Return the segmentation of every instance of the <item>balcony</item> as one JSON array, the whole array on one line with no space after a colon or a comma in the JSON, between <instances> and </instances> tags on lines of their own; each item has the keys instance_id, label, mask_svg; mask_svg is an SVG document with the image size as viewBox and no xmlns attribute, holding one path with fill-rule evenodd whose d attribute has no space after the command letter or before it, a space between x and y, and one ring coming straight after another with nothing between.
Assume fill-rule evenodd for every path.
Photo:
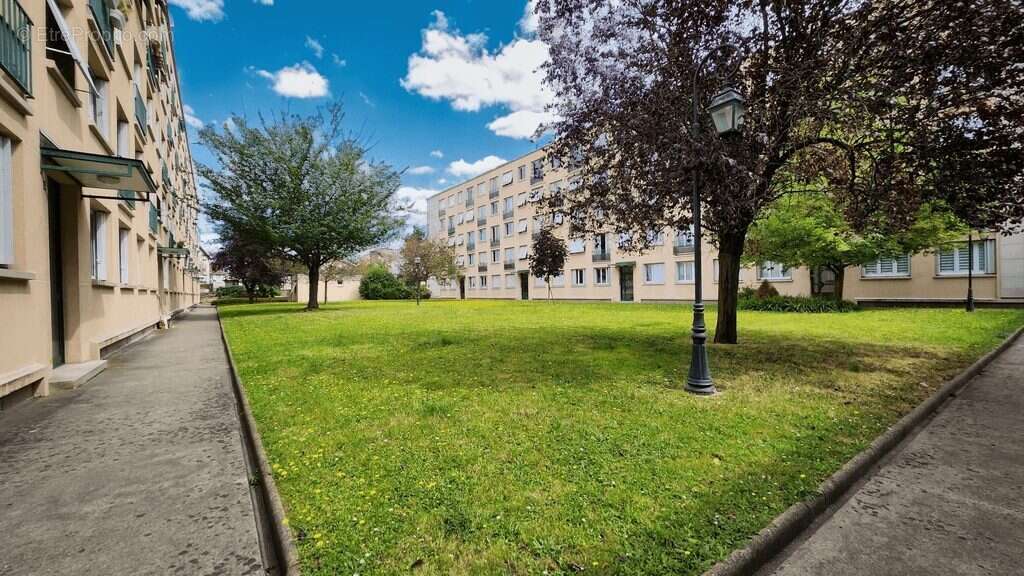
<instances>
[{"instance_id":1,"label":"balcony","mask_svg":"<svg viewBox=\"0 0 1024 576\"><path fill-rule=\"evenodd\" d=\"M479 272L487 272L488 270L488 265L486 264L479 264L477 268L478 273Z\"/></svg>"},{"instance_id":2,"label":"balcony","mask_svg":"<svg viewBox=\"0 0 1024 576\"><path fill-rule=\"evenodd\" d=\"M444 208L440 208L437 213L438 218L444 218L446 215L446 211Z\"/></svg>"},{"instance_id":3,"label":"balcony","mask_svg":"<svg viewBox=\"0 0 1024 576\"><path fill-rule=\"evenodd\" d=\"M500 247L500 238L491 238L490 243L490 247L495 248Z\"/></svg>"},{"instance_id":4,"label":"balcony","mask_svg":"<svg viewBox=\"0 0 1024 576\"><path fill-rule=\"evenodd\" d=\"M448 227L447 232L449 236L454 236L455 232L455 228L453 226L449 226L451 227Z\"/></svg>"},{"instance_id":5,"label":"balcony","mask_svg":"<svg viewBox=\"0 0 1024 576\"><path fill-rule=\"evenodd\" d=\"M482 226L486 225L487 221L486 217L482 218L478 217L476 221L476 222L478 226Z\"/></svg>"},{"instance_id":6,"label":"balcony","mask_svg":"<svg viewBox=\"0 0 1024 576\"><path fill-rule=\"evenodd\" d=\"M673 245L673 255L689 254L694 252L694 247L691 243L691 245Z\"/></svg>"},{"instance_id":7,"label":"balcony","mask_svg":"<svg viewBox=\"0 0 1024 576\"><path fill-rule=\"evenodd\" d=\"M159 225L159 214L157 209L152 202L149 205L149 226L150 232L154 234L154 235L158 233Z\"/></svg>"},{"instance_id":8,"label":"balcony","mask_svg":"<svg viewBox=\"0 0 1024 576\"><path fill-rule=\"evenodd\" d=\"M136 192L129 190L119 190L118 195L122 202L131 210L135 210L135 204L137 196Z\"/></svg>"},{"instance_id":9,"label":"balcony","mask_svg":"<svg viewBox=\"0 0 1024 576\"><path fill-rule=\"evenodd\" d=\"M511 211L504 211L502 214L503 220L507 220L515 218L514 217L514 211L509 210Z\"/></svg>"},{"instance_id":10,"label":"balcony","mask_svg":"<svg viewBox=\"0 0 1024 576\"><path fill-rule=\"evenodd\" d=\"M489 191L489 196L488 194L489 199L493 199L497 198L500 194L500 192L498 189L494 189Z\"/></svg>"},{"instance_id":11,"label":"balcony","mask_svg":"<svg viewBox=\"0 0 1024 576\"><path fill-rule=\"evenodd\" d=\"M513 262L505 262L504 265L504 270L508 271L509 270L515 270L515 263Z\"/></svg>"},{"instance_id":12,"label":"balcony","mask_svg":"<svg viewBox=\"0 0 1024 576\"><path fill-rule=\"evenodd\" d=\"M8 73L16 82L26 95L31 94L31 43L32 35L31 31L32 23L18 2L12 1L0 2L0 67Z\"/></svg>"},{"instance_id":13,"label":"balcony","mask_svg":"<svg viewBox=\"0 0 1024 576\"><path fill-rule=\"evenodd\" d=\"M475 250L476 245L475 242L468 242L466 246L467 251L471 251Z\"/></svg>"},{"instance_id":14,"label":"balcony","mask_svg":"<svg viewBox=\"0 0 1024 576\"><path fill-rule=\"evenodd\" d=\"M610 262L611 258L610 252L606 251L602 251L600 252L596 252L592 254L592 262Z\"/></svg>"},{"instance_id":15,"label":"balcony","mask_svg":"<svg viewBox=\"0 0 1024 576\"><path fill-rule=\"evenodd\" d=\"M108 0L89 0L89 5L93 18L99 30L99 34L107 51L107 53L113 55L113 30L110 21L110 6Z\"/></svg>"},{"instance_id":16,"label":"balcony","mask_svg":"<svg viewBox=\"0 0 1024 576\"><path fill-rule=\"evenodd\" d=\"M468 196L470 197L467 197L465 203L465 207L473 207L474 205L474 200L472 196Z\"/></svg>"},{"instance_id":17,"label":"balcony","mask_svg":"<svg viewBox=\"0 0 1024 576\"><path fill-rule=\"evenodd\" d=\"M135 87L135 117L139 128L144 134L148 123L148 119L146 105L137 85Z\"/></svg>"}]
</instances>

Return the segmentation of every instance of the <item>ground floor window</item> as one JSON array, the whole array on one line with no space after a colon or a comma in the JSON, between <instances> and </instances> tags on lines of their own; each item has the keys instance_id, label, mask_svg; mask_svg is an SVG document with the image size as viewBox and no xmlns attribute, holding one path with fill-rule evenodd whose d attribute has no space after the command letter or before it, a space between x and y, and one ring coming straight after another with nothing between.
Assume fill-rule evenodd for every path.
<instances>
[{"instance_id":1,"label":"ground floor window","mask_svg":"<svg viewBox=\"0 0 1024 576\"><path fill-rule=\"evenodd\" d=\"M608 267L603 267L601 268L594 268L594 281L596 285L609 285L608 274Z\"/></svg>"},{"instance_id":2,"label":"ground floor window","mask_svg":"<svg viewBox=\"0 0 1024 576\"><path fill-rule=\"evenodd\" d=\"M12 266L14 262L14 223L13 208L12 143L9 138L0 135L0 266Z\"/></svg>"},{"instance_id":3,"label":"ground floor window","mask_svg":"<svg viewBox=\"0 0 1024 576\"><path fill-rule=\"evenodd\" d=\"M676 262L676 283L693 283L695 279L694 276L694 261L682 261L680 262Z\"/></svg>"},{"instance_id":4,"label":"ground floor window","mask_svg":"<svg viewBox=\"0 0 1024 576\"><path fill-rule=\"evenodd\" d=\"M515 274L505 274L505 288L511 288L515 287Z\"/></svg>"},{"instance_id":5,"label":"ground floor window","mask_svg":"<svg viewBox=\"0 0 1024 576\"><path fill-rule=\"evenodd\" d=\"M573 286L585 286L585 269L572 269L572 282Z\"/></svg>"},{"instance_id":6,"label":"ground floor window","mask_svg":"<svg viewBox=\"0 0 1024 576\"><path fill-rule=\"evenodd\" d=\"M129 284L129 272L128 267L130 231L126 228L119 228L118 234L119 238L118 248L119 264L119 280L121 284L125 285Z\"/></svg>"},{"instance_id":7,"label":"ground floor window","mask_svg":"<svg viewBox=\"0 0 1024 576\"><path fill-rule=\"evenodd\" d=\"M758 279L772 281L787 280L791 280L791 270L787 267L778 263L770 261L765 261L760 264L758 268Z\"/></svg>"},{"instance_id":8,"label":"ground floor window","mask_svg":"<svg viewBox=\"0 0 1024 576\"><path fill-rule=\"evenodd\" d=\"M661 263L644 264L644 278L645 284L664 284L664 264Z\"/></svg>"},{"instance_id":9,"label":"ground floor window","mask_svg":"<svg viewBox=\"0 0 1024 576\"><path fill-rule=\"evenodd\" d=\"M884 257L863 266L862 271L864 277L905 277L910 276L910 255L907 254L894 257Z\"/></svg>"},{"instance_id":10,"label":"ground floor window","mask_svg":"<svg viewBox=\"0 0 1024 576\"><path fill-rule=\"evenodd\" d=\"M477 278L473 276L472 276L470 277L469 278L469 287L475 289L477 286Z\"/></svg>"},{"instance_id":11,"label":"ground floor window","mask_svg":"<svg viewBox=\"0 0 1024 576\"><path fill-rule=\"evenodd\" d=\"M502 277L499 275L493 275L491 278L491 284L492 288L498 289L502 288Z\"/></svg>"},{"instance_id":12,"label":"ground floor window","mask_svg":"<svg viewBox=\"0 0 1024 576\"><path fill-rule=\"evenodd\" d=\"M95 210L91 212L90 224L91 266L91 278L94 280L103 281L107 280L106 261L106 254L107 246L106 242L107 230L107 212L99 211Z\"/></svg>"},{"instance_id":13,"label":"ground floor window","mask_svg":"<svg viewBox=\"0 0 1024 576\"><path fill-rule=\"evenodd\" d=\"M480 284L480 288L483 289L487 289L488 287L488 280L487 276L480 276L479 278Z\"/></svg>"},{"instance_id":14,"label":"ground floor window","mask_svg":"<svg viewBox=\"0 0 1024 576\"><path fill-rule=\"evenodd\" d=\"M973 259L968 249L968 243L964 242L946 246L937 251L937 271L939 275L948 275L952 276L967 275L969 269L973 268L973 274L995 274L995 239L986 239L973 242Z\"/></svg>"}]
</instances>

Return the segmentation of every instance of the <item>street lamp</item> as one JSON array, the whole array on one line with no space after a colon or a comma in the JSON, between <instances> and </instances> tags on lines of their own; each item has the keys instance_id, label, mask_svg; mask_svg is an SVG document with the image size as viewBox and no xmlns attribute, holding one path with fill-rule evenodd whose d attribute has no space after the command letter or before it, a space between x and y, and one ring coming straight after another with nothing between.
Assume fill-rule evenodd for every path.
<instances>
[{"instance_id":1,"label":"street lamp","mask_svg":"<svg viewBox=\"0 0 1024 576\"><path fill-rule=\"evenodd\" d=\"M716 393L710 372L706 347L707 331L705 323L705 308L702 296L702 237L700 187L695 169L692 182L692 209L694 244L694 271L695 291L693 309L692 340L691 362L685 388L688 392L701 395L711 395ZM744 125L745 106L744 99L736 89L727 87L716 95L710 103L707 110L710 114L717 133L723 135L740 131ZM701 110L698 79L708 60L712 55L726 49L737 51L736 46L725 44L706 54L696 68L693 88L691 134L696 139L700 130L700 114Z\"/></svg>"},{"instance_id":2,"label":"street lamp","mask_svg":"<svg viewBox=\"0 0 1024 576\"><path fill-rule=\"evenodd\" d=\"M968 285L966 307L967 312L975 312L975 303L973 289L974 254L973 230L969 228L968 235L968 242L967 246L968 250Z\"/></svg>"},{"instance_id":3,"label":"street lamp","mask_svg":"<svg viewBox=\"0 0 1024 576\"><path fill-rule=\"evenodd\" d=\"M420 304L420 297L421 281L420 279L422 274L421 269L421 263L422 261L420 256L416 256L414 259L414 272L416 283L415 289L416 295L417 306L421 305Z\"/></svg>"}]
</instances>

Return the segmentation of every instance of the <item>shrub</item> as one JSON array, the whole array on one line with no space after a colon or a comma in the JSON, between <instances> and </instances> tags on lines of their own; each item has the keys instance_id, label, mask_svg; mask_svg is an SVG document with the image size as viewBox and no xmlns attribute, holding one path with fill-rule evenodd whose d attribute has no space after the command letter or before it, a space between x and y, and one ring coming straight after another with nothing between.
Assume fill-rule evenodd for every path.
<instances>
[{"instance_id":1,"label":"shrub","mask_svg":"<svg viewBox=\"0 0 1024 576\"><path fill-rule=\"evenodd\" d=\"M779 293L775 287L765 280L760 285L757 289L755 295L757 299L763 299L773 297L778 297Z\"/></svg>"},{"instance_id":2,"label":"shrub","mask_svg":"<svg viewBox=\"0 0 1024 576\"><path fill-rule=\"evenodd\" d=\"M859 310L859 306L851 301L820 297L774 296L762 298L746 296L739 298L737 309L773 312L817 313L836 312L842 313Z\"/></svg>"},{"instance_id":3,"label":"shrub","mask_svg":"<svg viewBox=\"0 0 1024 576\"><path fill-rule=\"evenodd\" d=\"M247 296L245 288L239 285L222 286L216 290L215 294L217 298L243 298Z\"/></svg>"},{"instance_id":4,"label":"shrub","mask_svg":"<svg viewBox=\"0 0 1024 576\"><path fill-rule=\"evenodd\" d=\"M395 300L408 299L413 295L412 291L393 274L382 266L372 266L363 276L360 283L359 293L362 298L368 300Z\"/></svg>"}]
</instances>

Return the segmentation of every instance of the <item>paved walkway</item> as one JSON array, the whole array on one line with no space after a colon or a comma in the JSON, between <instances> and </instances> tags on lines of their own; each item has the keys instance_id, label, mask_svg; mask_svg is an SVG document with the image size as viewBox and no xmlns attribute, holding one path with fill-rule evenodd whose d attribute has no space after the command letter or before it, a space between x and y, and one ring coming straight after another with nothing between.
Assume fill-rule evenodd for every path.
<instances>
[{"instance_id":1,"label":"paved walkway","mask_svg":"<svg viewBox=\"0 0 1024 576\"><path fill-rule=\"evenodd\" d=\"M262 564L240 435L240 427L214 309L202 306L180 318L169 331L159 332L112 358L106 371L79 389L27 403L0 415L0 538L4 544L0 560L0 575L261 574Z\"/></svg>"},{"instance_id":2,"label":"paved walkway","mask_svg":"<svg viewBox=\"0 0 1024 576\"><path fill-rule=\"evenodd\" d=\"M763 572L779 576L910 575L1001 575L1024 574L1024 337L970 383L914 437L893 455L829 518L801 542L792 545L788 557Z\"/></svg>"}]
</instances>

